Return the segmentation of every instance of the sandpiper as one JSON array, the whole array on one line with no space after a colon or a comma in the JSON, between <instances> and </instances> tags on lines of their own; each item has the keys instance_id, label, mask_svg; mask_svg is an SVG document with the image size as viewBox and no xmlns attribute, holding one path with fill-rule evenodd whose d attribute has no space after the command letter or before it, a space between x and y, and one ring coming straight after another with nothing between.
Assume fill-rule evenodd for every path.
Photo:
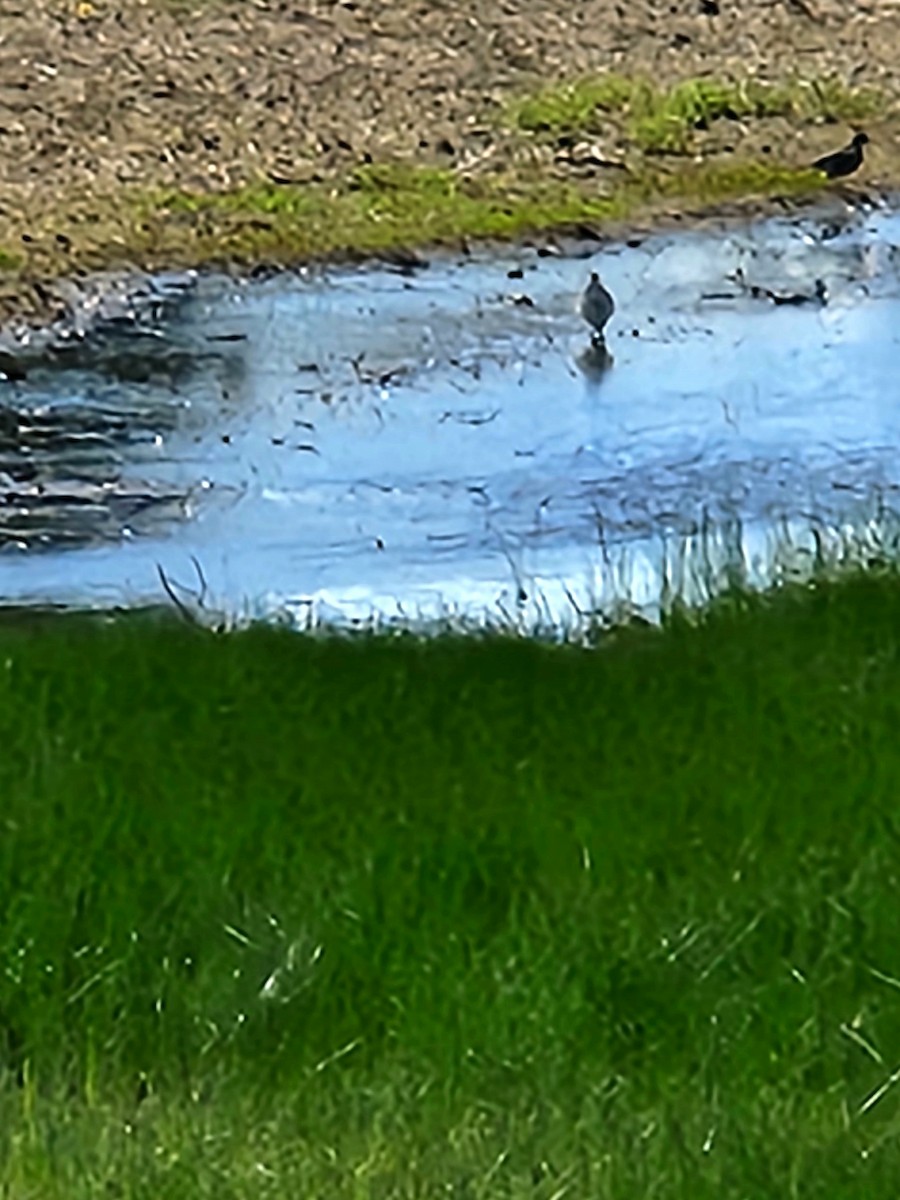
<instances>
[{"instance_id":1,"label":"sandpiper","mask_svg":"<svg viewBox=\"0 0 900 1200\"><path fill-rule=\"evenodd\" d=\"M863 161L863 146L869 142L868 134L859 131L853 138L849 145L841 150L825 156L813 162L813 168L823 172L830 180L849 175L856 171L861 165Z\"/></svg>"},{"instance_id":2,"label":"sandpiper","mask_svg":"<svg viewBox=\"0 0 900 1200\"><path fill-rule=\"evenodd\" d=\"M603 340L605 326L615 311L615 304L612 296L600 281L600 275L596 272L592 272L587 286L581 299L580 312L585 321L594 329L593 339Z\"/></svg>"}]
</instances>

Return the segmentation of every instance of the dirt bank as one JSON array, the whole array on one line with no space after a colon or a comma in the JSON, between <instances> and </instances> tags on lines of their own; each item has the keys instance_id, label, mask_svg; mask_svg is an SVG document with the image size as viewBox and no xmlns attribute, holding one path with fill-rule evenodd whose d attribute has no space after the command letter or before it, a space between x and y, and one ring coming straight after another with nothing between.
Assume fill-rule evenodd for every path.
<instances>
[{"instance_id":1,"label":"dirt bank","mask_svg":"<svg viewBox=\"0 0 900 1200\"><path fill-rule=\"evenodd\" d=\"M625 174L635 181L646 167L657 184L632 188L633 200L659 192L658 180L688 165L758 162L800 167L839 143L861 115L874 139L861 183L888 186L900 181L895 65L900 57L900 11L895 0L873 0L848 12L845 0L784 0L738 4L731 0L589 0L561 9L545 0L421 2L414 0L190 0L68 0L13 0L0 19L0 230L3 310L40 303L27 281L108 264L209 260L217 243L243 256L271 256L312 203L321 221L330 192L359 187L358 169L389 162L428 167L455 198L457 179L493 197L541 188L611 196ZM647 79L661 88L689 79L751 80L771 84L841 80L843 102L805 112L730 113L728 121L695 122L688 143L665 155L635 139L633 127L613 114L580 130L526 129L507 118L509 102L555 82L609 75ZM580 213L577 199L555 207L544 199L533 224ZM259 224L262 240L233 239L236 215ZM858 111L844 100L862 89L878 99ZM317 250L310 239L286 246L287 257ZM272 236L270 215L286 209ZM480 215L463 230L478 233Z\"/></svg>"}]
</instances>

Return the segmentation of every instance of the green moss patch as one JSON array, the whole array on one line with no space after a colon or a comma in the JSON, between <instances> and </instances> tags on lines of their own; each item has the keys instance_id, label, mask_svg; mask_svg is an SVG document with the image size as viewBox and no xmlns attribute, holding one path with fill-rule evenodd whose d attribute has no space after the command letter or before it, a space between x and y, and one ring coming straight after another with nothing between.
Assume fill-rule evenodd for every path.
<instances>
[{"instance_id":1,"label":"green moss patch","mask_svg":"<svg viewBox=\"0 0 900 1200\"><path fill-rule=\"evenodd\" d=\"M822 186L818 175L766 163L741 161L733 163L686 164L669 173L652 166L632 172L601 192L596 185L510 178L494 181L466 181L449 171L393 165L366 166L337 187L256 185L225 194L161 193L141 200L153 244L171 258L246 262L262 257L280 260L334 255L348 252L377 253L398 247L448 243L471 237L508 237L574 223L622 220L658 202L682 200L703 204L750 195L803 194Z\"/></svg>"},{"instance_id":2,"label":"green moss patch","mask_svg":"<svg viewBox=\"0 0 900 1200\"><path fill-rule=\"evenodd\" d=\"M802 121L858 121L874 115L883 105L883 98L873 90L848 88L836 78L772 85L748 81L737 83L712 79L690 79L667 89L658 89L648 81L612 75L552 86L510 104L504 118L514 127L531 134L556 136L599 133L613 118L623 124L626 135L639 149L648 152L684 152L690 147L694 133L721 119L737 120L780 116Z\"/></svg>"}]
</instances>

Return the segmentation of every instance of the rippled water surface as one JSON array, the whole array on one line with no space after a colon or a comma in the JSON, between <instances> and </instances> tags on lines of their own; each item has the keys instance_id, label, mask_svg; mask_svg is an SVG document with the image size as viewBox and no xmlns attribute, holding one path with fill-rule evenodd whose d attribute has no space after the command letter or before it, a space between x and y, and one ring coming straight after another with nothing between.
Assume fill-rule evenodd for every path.
<instances>
[{"instance_id":1,"label":"rippled water surface","mask_svg":"<svg viewBox=\"0 0 900 1200\"><path fill-rule=\"evenodd\" d=\"M412 268L328 269L245 282L218 277L158 280L137 307L93 321L89 334L47 350L16 350L0 386L0 591L7 603L134 604L161 599L160 575L203 592L203 605L232 616L288 616L298 621L458 617L556 625L627 600L651 613L672 593L696 600L735 576L763 583L804 553L839 554L854 546L893 547L900 471L898 216L880 211L839 222L807 220L656 237L570 257L525 249ZM609 356L591 347L575 301L591 270L599 268L619 307L606 336ZM817 278L827 285L827 303L789 301L813 294Z\"/></svg>"}]
</instances>

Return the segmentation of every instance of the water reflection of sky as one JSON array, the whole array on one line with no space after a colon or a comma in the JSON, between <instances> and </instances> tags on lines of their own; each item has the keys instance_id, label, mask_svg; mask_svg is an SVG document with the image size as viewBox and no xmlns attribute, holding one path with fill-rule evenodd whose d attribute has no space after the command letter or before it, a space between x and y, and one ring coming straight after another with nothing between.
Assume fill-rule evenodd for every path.
<instances>
[{"instance_id":1,"label":"water reflection of sky","mask_svg":"<svg viewBox=\"0 0 900 1200\"><path fill-rule=\"evenodd\" d=\"M248 283L204 279L142 348L161 368L138 383L104 378L102 403L132 413L138 403L154 436L134 439L123 459L122 475L184 500L185 515L72 550L7 551L0 556L0 588L7 600L121 604L159 597L158 563L174 578L192 578L191 555L202 564L211 604L234 613L328 617L506 613L551 624L593 604L628 598L652 608L663 586L695 598L732 577L737 562L761 583L788 542L814 548L891 535L898 483L897 329L900 324L895 237L900 241L900 217L879 213L837 229L810 222L660 237L567 260L525 250L438 264L409 276L385 269L328 270ZM578 366L589 341L574 304L590 270L599 267L619 306L607 334L614 365L597 380ZM16 405L85 405L97 391L97 364L34 375L15 392ZM818 277L828 285L829 304L779 305L753 298L730 278L739 267L747 281L783 296L811 293ZM195 369L165 372L167 358L184 364L186 354Z\"/></svg>"}]
</instances>

